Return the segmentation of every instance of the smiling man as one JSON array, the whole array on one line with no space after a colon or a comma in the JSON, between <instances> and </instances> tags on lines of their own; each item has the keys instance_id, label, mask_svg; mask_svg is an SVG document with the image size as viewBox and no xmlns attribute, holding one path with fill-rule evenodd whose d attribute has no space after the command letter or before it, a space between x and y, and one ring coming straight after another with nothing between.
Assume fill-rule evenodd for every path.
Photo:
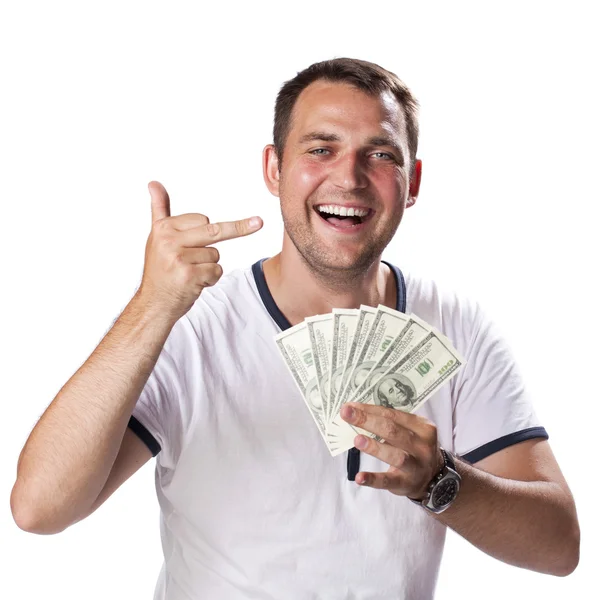
<instances>
[{"instance_id":1,"label":"smiling man","mask_svg":"<svg viewBox=\"0 0 600 600\"><path fill-rule=\"evenodd\" d=\"M170 217L170 200L162 184L150 183L153 228L148 240L143 278L139 291L90 358L62 389L36 425L21 455L11 501L15 520L25 530L40 533L59 532L95 511L121 484L154 455L165 561L156 589L155 599L227 598L432 599L448 525L492 557L521 567L564 577L576 568L579 552L579 527L573 498L549 447L548 434L538 419L508 347L478 307L381 259L406 210L418 199L422 163L416 158L418 137L417 104L407 87L392 73L370 62L339 58L312 65L281 87L275 107L274 142L263 150L264 179L270 192L280 200L285 232L281 253L223 277L214 243L259 230L260 218L215 224L199 213ZM383 305L421 317L448 337L467 360L465 368L412 415L386 406L344 405L342 418L378 437L357 436L348 457L330 457L273 342L274 335L310 316L362 305ZM405 401L410 391L391 381L381 403Z\"/></svg>"}]
</instances>

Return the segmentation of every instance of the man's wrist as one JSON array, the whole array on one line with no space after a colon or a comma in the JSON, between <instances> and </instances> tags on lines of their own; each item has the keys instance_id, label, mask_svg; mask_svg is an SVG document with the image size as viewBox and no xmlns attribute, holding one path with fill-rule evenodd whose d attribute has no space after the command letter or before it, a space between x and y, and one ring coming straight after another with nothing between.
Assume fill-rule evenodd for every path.
<instances>
[{"instance_id":1,"label":"man's wrist","mask_svg":"<svg viewBox=\"0 0 600 600\"><path fill-rule=\"evenodd\" d=\"M439 475L443 470L446 464L445 458L442 450L441 446L438 446L437 453L438 460L435 469L428 480L424 490L423 490L416 496L406 496L411 500L418 502L422 502L427 497L430 492L432 485Z\"/></svg>"},{"instance_id":2,"label":"man's wrist","mask_svg":"<svg viewBox=\"0 0 600 600\"><path fill-rule=\"evenodd\" d=\"M425 497L420 500L411 499L412 502L420 505L432 513L438 514L449 508L456 498L460 488L461 482L461 476L456 470L455 463L452 455L441 449L439 449L444 459L444 465L437 475L435 475L428 488Z\"/></svg>"}]
</instances>

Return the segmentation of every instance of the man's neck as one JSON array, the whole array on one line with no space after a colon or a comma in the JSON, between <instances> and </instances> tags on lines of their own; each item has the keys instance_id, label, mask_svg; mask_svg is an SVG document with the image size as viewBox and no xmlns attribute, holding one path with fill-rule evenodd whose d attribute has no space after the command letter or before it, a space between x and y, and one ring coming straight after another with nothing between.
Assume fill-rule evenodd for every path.
<instances>
[{"instance_id":1,"label":"man's neck","mask_svg":"<svg viewBox=\"0 0 600 600\"><path fill-rule=\"evenodd\" d=\"M334 308L357 308L362 304L376 307L379 303L395 309L397 305L397 288L395 276L389 267L378 260L366 271L358 275L354 274L348 277L348 281L337 281L332 285L328 285L327 280L320 274L315 274L300 257L292 253L281 253L263 262L263 271L268 288L277 306L293 326L310 316L329 313Z\"/></svg>"}]
</instances>

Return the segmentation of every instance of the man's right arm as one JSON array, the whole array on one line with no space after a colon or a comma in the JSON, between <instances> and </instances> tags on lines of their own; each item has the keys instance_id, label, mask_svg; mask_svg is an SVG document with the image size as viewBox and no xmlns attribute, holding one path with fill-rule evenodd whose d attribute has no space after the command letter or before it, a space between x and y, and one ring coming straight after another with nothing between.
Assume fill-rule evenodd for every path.
<instances>
[{"instance_id":1,"label":"man's right arm","mask_svg":"<svg viewBox=\"0 0 600 600\"><path fill-rule=\"evenodd\" d=\"M11 510L18 526L27 531L44 534L57 533L90 514L121 484L150 458L150 453L127 427L131 415L175 323L189 311L205 287L213 286L223 274L217 249L209 244L252 234L263 226L259 217L237 221L211 224L205 215L192 213L170 217L170 198L161 183L150 182L152 229L146 245L144 271L140 288L114 325L85 363L62 388L33 429L20 455L17 467L17 479L11 494Z\"/></svg>"},{"instance_id":2,"label":"man's right arm","mask_svg":"<svg viewBox=\"0 0 600 600\"><path fill-rule=\"evenodd\" d=\"M16 480L11 495L11 506L14 519L20 528L33 533L48 534L57 533L90 514L122 483L151 458L151 453L127 426L136 403L153 369L174 324L173 320L152 309L137 293L88 359L62 388L33 429L19 457Z\"/></svg>"}]
</instances>

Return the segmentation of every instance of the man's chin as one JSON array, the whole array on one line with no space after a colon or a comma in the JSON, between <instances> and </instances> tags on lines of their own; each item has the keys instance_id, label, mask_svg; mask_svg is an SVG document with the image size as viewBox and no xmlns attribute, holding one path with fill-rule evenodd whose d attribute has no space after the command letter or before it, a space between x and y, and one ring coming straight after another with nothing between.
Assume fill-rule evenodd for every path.
<instances>
[{"instance_id":1,"label":"man's chin","mask_svg":"<svg viewBox=\"0 0 600 600\"><path fill-rule=\"evenodd\" d=\"M350 274L362 272L368 269L377 260L378 256L371 251L359 253L341 252L328 252L316 257L314 261L321 270L328 270L338 272L346 272Z\"/></svg>"},{"instance_id":2,"label":"man's chin","mask_svg":"<svg viewBox=\"0 0 600 600\"><path fill-rule=\"evenodd\" d=\"M359 274L370 268L380 257L383 250L380 244L376 244L372 241L354 242L350 243L339 242L334 244L331 239L324 240L314 235L297 235L292 229L292 232L286 231L287 236L308 265L316 272L336 274L336 273Z\"/></svg>"}]
</instances>

